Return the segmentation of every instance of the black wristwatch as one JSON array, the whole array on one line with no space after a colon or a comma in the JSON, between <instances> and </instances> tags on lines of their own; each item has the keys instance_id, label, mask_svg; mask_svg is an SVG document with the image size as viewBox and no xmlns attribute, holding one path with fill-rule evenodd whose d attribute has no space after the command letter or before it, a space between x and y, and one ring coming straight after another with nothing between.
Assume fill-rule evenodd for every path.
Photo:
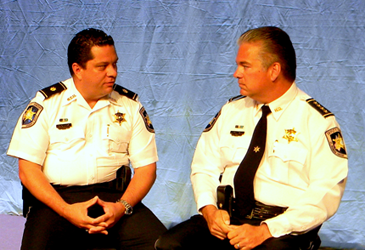
<instances>
[{"instance_id":1,"label":"black wristwatch","mask_svg":"<svg viewBox=\"0 0 365 250\"><path fill-rule=\"evenodd\" d=\"M115 202L119 202L122 203L125 207L125 214L127 215L131 215L133 212L133 207L126 201L122 199L119 199Z\"/></svg>"}]
</instances>

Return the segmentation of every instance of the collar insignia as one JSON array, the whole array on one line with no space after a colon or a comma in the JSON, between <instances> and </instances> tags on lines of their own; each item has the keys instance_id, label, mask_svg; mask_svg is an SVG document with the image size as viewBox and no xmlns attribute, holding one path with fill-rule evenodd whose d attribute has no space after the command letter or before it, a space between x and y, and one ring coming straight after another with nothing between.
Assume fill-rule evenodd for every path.
<instances>
[{"instance_id":1,"label":"collar insignia","mask_svg":"<svg viewBox=\"0 0 365 250\"><path fill-rule=\"evenodd\" d=\"M280 107L276 108L275 107L274 111L277 112L281 111L283 109Z\"/></svg>"},{"instance_id":2,"label":"collar insignia","mask_svg":"<svg viewBox=\"0 0 365 250\"><path fill-rule=\"evenodd\" d=\"M67 98L67 101L71 101L73 99L77 97L75 96L77 95L73 94L71 96Z\"/></svg>"},{"instance_id":3,"label":"collar insignia","mask_svg":"<svg viewBox=\"0 0 365 250\"><path fill-rule=\"evenodd\" d=\"M298 142L298 138L296 137L300 134L298 133L297 135L297 130L296 132L294 128L292 129L285 129L285 135L283 136L283 140L284 139L288 140L288 144L293 141L296 142Z\"/></svg>"},{"instance_id":4,"label":"collar insignia","mask_svg":"<svg viewBox=\"0 0 365 250\"><path fill-rule=\"evenodd\" d=\"M125 114L124 113L120 113L118 110L118 112L114 114L114 120L115 118L114 122L119 124L120 127L123 121L124 122L126 121L124 117L125 117Z\"/></svg>"}]
</instances>

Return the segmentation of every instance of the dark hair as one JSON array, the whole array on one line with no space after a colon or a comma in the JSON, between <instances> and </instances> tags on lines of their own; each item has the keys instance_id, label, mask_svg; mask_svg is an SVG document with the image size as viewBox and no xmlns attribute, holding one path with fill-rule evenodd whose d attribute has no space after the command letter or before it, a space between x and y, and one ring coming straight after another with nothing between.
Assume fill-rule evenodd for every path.
<instances>
[{"instance_id":1,"label":"dark hair","mask_svg":"<svg viewBox=\"0 0 365 250\"><path fill-rule=\"evenodd\" d=\"M108 35L104 32L97 29L91 28L83 30L76 34L69 44L67 53L69 70L72 76L74 73L72 68L72 64L75 63L79 64L84 69L88 60L94 59L90 49L94 46L98 46L113 45L114 47L114 41L112 37Z\"/></svg>"},{"instance_id":2,"label":"dark hair","mask_svg":"<svg viewBox=\"0 0 365 250\"><path fill-rule=\"evenodd\" d=\"M261 60L263 65L267 68L275 62L279 62L281 65L284 77L290 81L294 81L296 77L296 57L294 48L292 43L288 34L278 27L268 26L266 27L262 27L246 31L246 32L241 35L237 42L240 45L245 42L262 42L262 50L260 54Z\"/></svg>"}]
</instances>

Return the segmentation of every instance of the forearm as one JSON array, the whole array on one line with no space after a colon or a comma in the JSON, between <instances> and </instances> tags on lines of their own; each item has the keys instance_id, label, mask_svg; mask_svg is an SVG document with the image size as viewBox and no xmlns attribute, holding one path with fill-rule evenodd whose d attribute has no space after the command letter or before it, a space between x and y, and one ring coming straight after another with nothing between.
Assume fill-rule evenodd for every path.
<instances>
[{"instance_id":1,"label":"forearm","mask_svg":"<svg viewBox=\"0 0 365 250\"><path fill-rule=\"evenodd\" d=\"M155 181L156 177L156 163L153 163L136 169L132 179L121 199L126 200L130 205L134 206L140 202L147 194L153 185Z\"/></svg>"}]
</instances>

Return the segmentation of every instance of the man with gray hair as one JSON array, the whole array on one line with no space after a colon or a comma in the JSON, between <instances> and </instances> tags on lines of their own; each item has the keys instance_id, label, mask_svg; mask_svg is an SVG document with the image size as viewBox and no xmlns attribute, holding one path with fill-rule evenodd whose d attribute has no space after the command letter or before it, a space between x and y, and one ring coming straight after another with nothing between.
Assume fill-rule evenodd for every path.
<instances>
[{"instance_id":1,"label":"man with gray hair","mask_svg":"<svg viewBox=\"0 0 365 250\"><path fill-rule=\"evenodd\" d=\"M191 166L191 180L199 214L167 231L157 242L156 249L160 250L185 249L189 250L200 249L254 249L289 250L317 249L321 243L318 234L321 224L334 215L338 208L344 191L348 170L347 154L340 128L333 114L297 87L295 82L296 72L296 60L294 48L288 34L276 27L262 27L247 31L238 40L239 47L236 59L237 68L233 76L238 79L240 95L229 100L207 126L199 139Z\"/></svg>"}]
</instances>

